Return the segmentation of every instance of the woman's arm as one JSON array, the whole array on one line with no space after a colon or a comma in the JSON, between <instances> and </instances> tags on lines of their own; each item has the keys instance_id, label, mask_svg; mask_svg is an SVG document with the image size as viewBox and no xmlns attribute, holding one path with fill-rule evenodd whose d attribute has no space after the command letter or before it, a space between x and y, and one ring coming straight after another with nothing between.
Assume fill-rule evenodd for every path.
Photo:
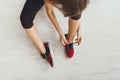
<instances>
[{"instance_id":1,"label":"woman's arm","mask_svg":"<svg viewBox=\"0 0 120 80\"><path fill-rule=\"evenodd\" d=\"M47 13L49 18L53 24L57 31L60 37L60 41L61 41L63 45L67 44L67 41L60 27L56 18L53 10L53 6L46 0L45 2L46 8Z\"/></svg>"},{"instance_id":2,"label":"woman's arm","mask_svg":"<svg viewBox=\"0 0 120 80\"><path fill-rule=\"evenodd\" d=\"M46 10L49 18L53 24L57 31L59 35L62 34L62 31L58 23L53 10L53 6L49 3L47 1L45 2L46 8Z\"/></svg>"}]
</instances>

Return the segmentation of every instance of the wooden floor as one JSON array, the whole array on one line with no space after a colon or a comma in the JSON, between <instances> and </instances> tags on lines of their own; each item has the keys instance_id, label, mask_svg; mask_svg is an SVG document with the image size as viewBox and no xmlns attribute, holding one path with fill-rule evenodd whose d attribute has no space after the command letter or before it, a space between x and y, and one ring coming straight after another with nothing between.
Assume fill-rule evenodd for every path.
<instances>
[{"instance_id":1,"label":"wooden floor","mask_svg":"<svg viewBox=\"0 0 120 80\"><path fill-rule=\"evenodd\" d=\"M53 50L54 68L51 68L47 62L41 58L39 51L35 48L30 40L26 35L21 25L19 18L22 8L25 2L25 0L2 0L0 3L0 57L0 80L120 80L120 4L119 6L120 1L118 0L91 0L91 3L88 8L84 11L82 16L81 19L81 26L82 42L80 46L74 46L75 48L75 54L73 58L69 59L65 56L64 48L59 41L59 37L53 26L49 20L46 14L45 6L40 10L36 17L34 22L38 29L43 42L49 41L51 45ZM57 16L58 21L64 33L67 33L67 18L64 18L62 14L56 9L55 8L55 12Z\"/></svg>"}]
</instances>

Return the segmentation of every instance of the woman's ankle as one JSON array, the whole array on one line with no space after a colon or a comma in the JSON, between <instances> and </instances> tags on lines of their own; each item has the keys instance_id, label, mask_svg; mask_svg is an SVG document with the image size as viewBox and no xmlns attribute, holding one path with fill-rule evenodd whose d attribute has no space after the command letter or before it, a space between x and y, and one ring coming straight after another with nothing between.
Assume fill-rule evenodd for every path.
<instances>
[{"instance_id":1,"label":"woman's ankle","mask_svg":"<svg viewBox=\"0 0 120 80\"><path fill-rule=\"evenodd\" d=\"M73 43L72 39L70 42L68 39L68 44L69 44Z\"/></svg>"},{"instance_id":2,"label":"woman's ankle","mask_svg":"<svg viewBox=\"0 0 120 80\"><path fill-rule=\"evenodd\" d=\"M46 52L46 50L41 50L40 52L43 56Z\"/></svg>"}]
</instances>

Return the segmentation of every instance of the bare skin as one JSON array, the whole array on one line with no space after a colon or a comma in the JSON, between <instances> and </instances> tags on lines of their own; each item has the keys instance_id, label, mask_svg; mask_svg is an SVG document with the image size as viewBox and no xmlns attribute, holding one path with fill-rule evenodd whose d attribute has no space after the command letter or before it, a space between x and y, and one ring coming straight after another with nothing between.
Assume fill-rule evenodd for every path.
<instances>
[{"instance_id":1,"label":"bare skin","mask_svg":"<svg viewBox=\"0 0 120 80\"><path fill-rule=\"evenodd\" d=\"M41 54L45 54L46 51L42 41L41 40L40 36L36 27L34 26L33 26L29 29L25 29L25 31L28 36L32 41L37 48L39 50Z\"/></svg>"},{"instance_id":2,"label":"bare skin","mask_svg":"<svg viewBox=\"0 0 120 80\"><path fill-rule=\"evenodd\" d=\"M79 26L80 28L80 24L79 20L74 20L70 18L69 18L68 22L69 26L68 37L68 39L65 38L64 34L61 29L58 23L54 14L53 7L48 1L49 0L46 0L45 3L48 16L55 27L60 37L60 40L63 45L65 45L73 42L74 37L77 32L78 35L80 31L79 28L80 30Z\"/></svg>"},{"instance_id":3,"label":"bare skin","mask_svg":"<svg viewBox=\"0 0 120 80\"><path fill-rule=\"evenodd\" d=\"M74 20L70 18L69 19L68 24L69 24L68 37L68 43L72 43L75 35L76 33L77 32L78 32L77 35L79 35L80 29L79 31L80 25L80 24L79 20ZM78 36L77 38L79 38Z\"/></svg>"},{"instance_id":4,"label":"bare skin","mask_svg":"<svg viewBox=\"0 0 120 80\"><path fill-rule=\"evenodd\" d=\"M76 33L77 33L77 35L79 35L80 29L80 25L79 20L74 20L70 18L69 19L68 24L69 24L68 39L65 38L64 34L61 29L57 21L53 10L53 6L50 4L49 4L47 0L45 1L46 9L47 13L49 18L53 24L57 31L59 35L61 43L64 45L68 44L73 42L73 39ZM46 52L45 48L39 34L37 29L34 24L33 27L29 29L25 29L25 31L28 36L32 41L33 43L37 48L39 50L41 54L45 54ZM78 37L78 41L80 37L78 36Z\"/></svg>"}]
</instances>

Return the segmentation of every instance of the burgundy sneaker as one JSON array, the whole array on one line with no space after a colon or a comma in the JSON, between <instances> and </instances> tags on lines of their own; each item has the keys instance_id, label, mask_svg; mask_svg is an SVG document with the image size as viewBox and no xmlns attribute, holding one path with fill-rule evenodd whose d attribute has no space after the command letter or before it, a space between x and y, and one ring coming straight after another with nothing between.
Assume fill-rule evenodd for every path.
<instances>
[{"instance_id":1,"label":"burgundy sneaker","mask_svg":"<svg viewBox=\"0 0 120 80\"><path fill-rule=\"evenodd\" d=\"M53 62L51 54L50 49L48 42L46 43L44 43L45 49L46 49L46 53L45 54L41 54L42 57L48 61L52 68L53 66Z\"/></svg>"},{"instance_id":2,"label":"burgundy sneaker","mask_svg":"<svg viewBox=\"0 0 120 80\"><path fill-rule=\"evenodd\" d=\"M71 43L66 45L65 44L65 49L66 53L69 58L73 57L74 53L74 50L73 43Z\"/></svg>"},{"instance_id":3,"label":"burgundy sneaker","mask_svg":"<svg viewBox=\"0 0 120 80\"><path fill-rule=\"evenodd\" d=\"M66 45L65 44L65 49L66 53L69 58L73 57L74 53L74 50L73 43L71 43ZM65 34L66 40L67 38L67 34Z\"/></svg>"}]
</instances>

